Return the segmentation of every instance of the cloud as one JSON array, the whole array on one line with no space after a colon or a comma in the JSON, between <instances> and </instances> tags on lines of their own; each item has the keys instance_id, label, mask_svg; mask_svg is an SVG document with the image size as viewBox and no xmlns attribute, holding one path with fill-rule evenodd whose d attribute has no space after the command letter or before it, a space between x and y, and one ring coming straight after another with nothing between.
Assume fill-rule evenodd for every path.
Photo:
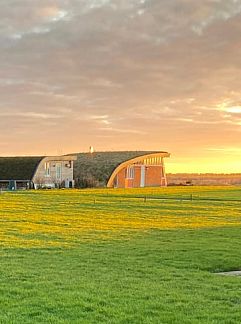
<instances>
[{"instance_id":1,"label":"cloud","mask_svg":"<svg viewBox=\"0 0 241 324\"><path fill-rule=\"evenodd\" d=\"M10 118L16 117L30 118L39 119L53 119L60 118L64 117L60 115L56 115L44 113L39 113L28 111L30 112L0 112L0 117L12 117Z\"/></svg>"},{"instance_id":2,"label":"cloud","mask_svg":"<svg viewBox=\"0 0 241 324\"><path fill-rule=\"evenodd\" d=\"M221 147L217 148L218 147L214 148L208 148L209 151L220 151L224 152L223 151L227 153L228 154L237 154L241 155L241 148L239 147Z\"/></svg>"},{"instance_id":3,"label":"cloud","mask_svg":"<svg viewBox=\"0 0 241 324\"><path fill-rule=\"evenodd\" d=\"M0 88L0 134L6 142L5 130L11 118L12 132L9 142L13 152L16 148L16 139L21 140L30 153L34 145L33 140L47 142L49 153L53 149L56 140L67 144L66 133L71 139L71 147L75 152L79 147L80 140L86 148L98 138L97 146L104 149L124 147L123 141L129 138L125 145L127 149L159 149L162 144L174 151L179 151L180 143L191 149L194 144L204 148L206 141L213 141L214 146L221 147L222 139L227 144L240 141L240 108L241 82L240 78L241 58L240 45L241 23L241 0L199 1L177 0L172 1L166 0L101 0L60 0L22 1L12 0L1 3L0 54L1 69ZM44 122L50 122L46 134L42 132ZM28 129L28 134L19 135L20 129ZM32 131L43 135L35 137L28 136ZM106 143L99 138L109 135ZM225 133L230 134L223 139Z\"/></svg>"}]
</instances>

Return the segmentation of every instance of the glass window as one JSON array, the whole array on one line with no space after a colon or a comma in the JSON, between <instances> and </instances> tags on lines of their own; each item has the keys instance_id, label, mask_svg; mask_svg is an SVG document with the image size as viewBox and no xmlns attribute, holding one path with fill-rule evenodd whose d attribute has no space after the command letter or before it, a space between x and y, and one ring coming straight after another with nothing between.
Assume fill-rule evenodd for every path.
<instances>
[{"instance_id":1,"label":"glass window","mask_svg":"<svg viewBox=\"0 0 241 324\"><path fill-rule=\"evenodd\" d=\"M61 163L57 163L56 166L56 177L58 180L61 179Z\"/></svg>"},{"instance_id":2,"label":"glass window","mask_svg":"<svg viewBox=\"0 0 241 324\"><path fill-rule=\"evenodd\" d=\"M126 174L126 178L131 179L135 178L134 177L134 167L133 166L129 166L128 168L127 166Z\"/></svg>"},{"instance_id":3,"label":"glass window","mask_svg":"<svg viewBox=\"0 0 241 324\"><path fill-rule=\"evenodd\" d=\"M45 164L45 176L50 176L50 164L51 163L47 162Z\"/></svg>"}]
</instances>

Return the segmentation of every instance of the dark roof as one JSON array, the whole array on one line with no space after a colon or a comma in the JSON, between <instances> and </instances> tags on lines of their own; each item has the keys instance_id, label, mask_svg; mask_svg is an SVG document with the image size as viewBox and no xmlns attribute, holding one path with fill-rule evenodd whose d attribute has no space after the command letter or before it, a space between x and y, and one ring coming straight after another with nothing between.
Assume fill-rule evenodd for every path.
<instances>
[{"instance_id":1,"label":"dark roof","mask_svg":"<svg viewBox=\"0 0 241 324\"><path fill-rule=\"evenodd\" d=\"M89 153L78 153L73 155L77 155L77 161L74 162L74 175L77 185L82 186L105 186L114 170L122 163L128 160L145 155L155 153L166 153L168 152L156 151L121 151L119 152L95 152L91 154ZM43 157L0 157L0 180L32 180L35 172L39 164Z\"/></svg>"},{"instance_id":2,"label":"dark roof","mask_svg":"<svg viewBox=\"0 0 241 324\"><path fill-rule=\"evenodd\" d=\"M33 177L36 169L43 157L0 157L0 180L32 180Z\"/></svg>"},{"instance_id":3,"label":"dark roof","mask_svg":"<svg viewBox=\"0 0 241 324\"><path fill-rule=\"evenodd\" d=\"M157 153L165 153L167 152L155 151L123 151L119 152L104 152L84 153L76 153L77 159L74 164L74 176L77 186L83 187L88 186L106 186L107 183L111 175L118 165L128 160L141 156L148 154Z\"/></svg>"}]
</instances>

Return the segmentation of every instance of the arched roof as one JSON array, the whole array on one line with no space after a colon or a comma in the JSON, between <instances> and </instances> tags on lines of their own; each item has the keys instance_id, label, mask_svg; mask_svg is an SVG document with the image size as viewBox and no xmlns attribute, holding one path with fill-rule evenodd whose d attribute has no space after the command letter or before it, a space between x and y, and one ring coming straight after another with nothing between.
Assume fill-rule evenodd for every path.
<instances>
[{"instance_id":1,"label":"arched roof","mask_svg":"<svg viewBox=\"0 0 241 324\"><path fill-rule=\"evenodd\" d=\"M77 160L74 164L74 177L76 181L77 186L88 186L88 184L95 186L106 186L110 179L114 171L120 166L127 161L132 161L132 159L139 159L143 156L143 159L152 154L156 156L156 155L169 156L169 153L162 151L118 151L116 152L104 152L84 153L74 154L77 155Z\"/></svg>"},{"instance_id":2,"label":"arched roof","mask_svg":"<svg viewBox=\"0 0 241 324\"><path fill-rule=\"evenodd\" d=\"M133 158L122 163L116 168L110 177L107 184L107 187L112 187L115 178L118 173L129 165L140 162L144 161L146 159L154 157L161 157L161 158L165 157L169 157L171 155L167 152L157 152L155 153L147 154L137 157Z\"/></svg>"},{"instance_id":3,"label":"arched roof","mask_svg":"<svg viewBox=\"0 0 241 324\"><path fill-rule=\"evenodd\" d=\"M44 157L0 157L0 180L32 180L33 177L36 169L43 158Z\"/></svg>"}]
</instances>

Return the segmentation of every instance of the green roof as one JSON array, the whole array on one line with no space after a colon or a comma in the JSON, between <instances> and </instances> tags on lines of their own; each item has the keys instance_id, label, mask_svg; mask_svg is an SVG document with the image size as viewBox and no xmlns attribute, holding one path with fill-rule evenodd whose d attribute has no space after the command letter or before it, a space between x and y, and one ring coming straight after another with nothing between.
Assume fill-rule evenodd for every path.
<instances>
[{"instance_id":1,"label":"green roof","mask_svg":"<svg viewBox=\"0 0 241 324\"><path fill-rule=\"evenodd\" d=\"M167 152L155 151L118 151L116 152L105 152L83 153L79 153L75 154L77 157L77 161L74 162L74 175L75 181L77 186L81 187L85 187L94 186L92 187L101 186L106 186L109 179L114 170L122 163L128 160L141 156L148 154L157 153L165 153Z\"/></svg>"},{"instance_id":2,"label":"green roof","mask_svg":"<svg viewBox=\"0 0 241 324\"><path fill-rule=\"evenodd\" d=\"M104 152L84 153L73 154L77 156L77 161L74 161L74 178L78 187L101 187L106 186L109 179L114 170L122 163L131 159L149 154L158 153L166 153L168 152L156 151L119 151L115 152ZM39 164L43 157L0 157L0 180L32 180L35 172Z\"/></svg>"},{"instance_id":3,"label":"green roof","mask_svg":"<svg viewBox=\"0 0 241 324\"><path fill-rule=\"evenodd\" d=\"M32 180L33 177L36 169L43 157L0 157L0 180Z\"/></svg>"}]
</instances>

